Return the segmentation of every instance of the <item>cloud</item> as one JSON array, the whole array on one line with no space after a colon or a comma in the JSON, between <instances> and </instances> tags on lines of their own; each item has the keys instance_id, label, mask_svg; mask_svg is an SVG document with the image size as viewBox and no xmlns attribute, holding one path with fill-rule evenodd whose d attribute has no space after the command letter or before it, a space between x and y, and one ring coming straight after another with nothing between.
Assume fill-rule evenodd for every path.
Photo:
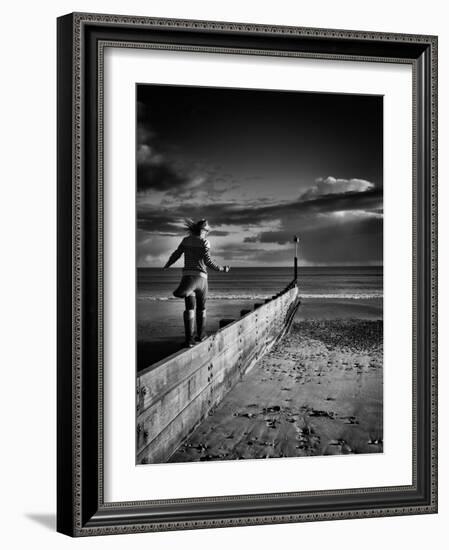
<instances>
[{"instance_id":1,"label":"cloud","mask_svg":"<svg viewBox=\"0 0 449 550\"><path fill-rule=\"evenodd\" d=\"M357 192L361 192L362 193L371 190L375 187L373 183L366 180L354 178L350 179L345 179L329 176L325 178L317 178L315 181L315 185L309 188L306 192L301 195L302 199L307 200L330 195L334 195Z\"/></svg>"},{"instance_id":2,"label":"cloud","mask_svg":"<svg viewBox=\"0 0 449 550\"><path fill-rule=\"evenodd\" d=\"M216 200L238 186L230 184L228 176L220 175L219 168L198 162L185 163L175 162L164 148L162 142L151 128L150 123L145 118L138 123L137 130L136 162L137 168L137 191L140 195L155 192L162 192L168 202L172 199L187 201L195 201L208 202Z\"/></svg>"},{"instance_id":3,"label":"cloud","mask_svg":"<svg viewBox=\"0 0 449 550\"><path fill-rule=\"evenodd\" d=\"M146 209L144 214L138 212L137 217L137 228L144 232L162 235L180 235L185 232L183 225L183 217L179 215L173 215L173 213L162 210L155 207L150 207Z\"/></svg>"},{"instance_id":4,"label":"cloud","mask_svg":"<svg viewBox=\"0 0 449 550\"><path fill-rule=\"evenodd\" d=\"M170 165L165 162L154 163L150 159L139 162L137 167L138 189L139 192L144 192L152 190L157 191L165 191L172 192L181 188L188 188L191 182L181 174L177 173Z\"/></svg>"},{"instance_id":5,"label":"cloud","mask_svg":"<svg viewBox=\"0 0 449 550\"><path fill-rule=\"evenodd\" d=\"M208 234L211 236L217 236L224 237L222 236L227 236L231 233L228 231L217 230L213 230Z\"/></svg>"},{"instance_id":6,"label":"cloud","mask_svg":"<svg viewBox=\"0 0 449 550\"><path fill-rule=\"evenodd\" d=\"M259 226L261 230L268 226L271 230L273 223L277 221L283 225L290 221L289 226L293 231L295 222L299 228L309 223L314 225L322 223L324 215L338 211L368 211L380 208L382 201L382 192L378 189L374 189L364 192L351 192L327 195L314 199L305 200L299 199L266 205L262 202L258 203L251 202L239 204L233 201L221 202L213 202L209 204L199 203L182 204L178 202L162 210L159 206L148 204L141 204L138 208L138 218L142 228L145 223L150 230L157 230L159 225L162 231L171 226L178 220L188 217L195 219L206 217L213 226L230 225L236 225L246 228L250 226Z\"/></svg>"},{"instance_id":7,"label":"cloud","mask_svg":"<svg viewBox=\"0 0 449 550\"><path fill-rule=\"evenodd\" d=\"M293 235L300 234L303 260L314 263L380 263L382 258L383 204L382 189L367 181L358 179L340 180L326 178L310 187L305 193L295 199L275 202L261 199L237 202L218 200L208 202L203 199L203 184L192 190L193 201L172 198L156 205L149 200L138 202L138 228L144 233L178 237L184 234L183 220L187 217L198 219L206 217L212 227L211 236L217 239L214 244L217 254L227 262L235 261L242 265L248 262L252 265L268 264L281 265L290 261Z\"/></svg>"},{"instance_id":8,"label":"cloud","mask_svg":"<svg viewBox=\"0 0 449 550\"><path fill-rule=\"evenodd\" d=\"M137 172L137 189L139 193L151 191L158 191L173 192L177 190L189 188L196 185L198 182L175 168L168 158L158 150L153 143L154 135L150 131L140 127L138 130L138 141L136 154Z\"/></svg>"}]
</instances>

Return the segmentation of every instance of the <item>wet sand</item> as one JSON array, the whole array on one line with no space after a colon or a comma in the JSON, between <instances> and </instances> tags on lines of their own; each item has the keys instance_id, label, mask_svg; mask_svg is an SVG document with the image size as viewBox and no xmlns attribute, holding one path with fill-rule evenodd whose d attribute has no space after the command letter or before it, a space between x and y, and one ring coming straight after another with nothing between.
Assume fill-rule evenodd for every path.
<instances>
[{"instance_id":1,"label":"wet sand","mask_svg":"<svg viewBox=\"0 0 449 550\"><path fill-rule=\"evenodd\" d=\"M378 453L383 451L383 428L382 405L383 386L382 365L383 350L382 320L347 320L312 320L296 321L289 334L255 365L188 438L172 457L170 462L184 462L208 460L223 460L363 453Z\"/></svg>"},{"instance_id":2,"label":"wet sand","mask_svg":"<svg viewBox=\"0 0 449 550\"><path fill-rule=\"evenodd\" d=\"M137 372L148 367L178 351L184 347L184 329L183 322L184 300L174 300L169 302L151 302L139 304L138 316L139 320L138 324L137 355ZM208 301L207 322L206 330L208 334L214 334L219 328L219 321L224 318L235 319L240 318L240 311L244 309L253 309L255 301L212 301Z\"/></svg>"},{"instance_id":3,"label":"wet sand","mask_svg":"<svg viewBox=\"0 0 449 550\"><path fill-rule=\"evenodd\" d=\"M182 313L184 309L184 302L179 299L169 301L139 301L137 315L139 320L137 326L137 372L180 350L184 345L184 333ZM296 316L296 320L333 319L350 319L373 320L382 318L382 299L318 299L303 298ZM264 300L216 300L210 299L208 303L208 313L207 330L210 334L216 332L219 327L219 321L224 318L239 319L241 309L253 309L255 302Z\"/></svg>"}]
</instances>

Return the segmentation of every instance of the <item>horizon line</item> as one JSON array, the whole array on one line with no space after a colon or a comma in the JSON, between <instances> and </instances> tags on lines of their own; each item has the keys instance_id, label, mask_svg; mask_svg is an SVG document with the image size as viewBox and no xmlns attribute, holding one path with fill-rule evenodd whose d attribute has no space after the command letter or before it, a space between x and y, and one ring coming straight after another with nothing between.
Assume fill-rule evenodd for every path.
<instances>
[{"instance_id":1,"label":"horizon line","mask_svg":"<svg viewBox=\"0 0 449 550\"><path fill-rule=\"evenodd\" d=\"M309 265L298 265L298 269L309 268L319 268L323 267L336 268L347 268L351 267L358 268L378 268L383 267L383 263L381 264L331 264ZM269 269L278 268L293 269L293 264L292 266L286 265L274 265L270 266L264 265L256 265L252 266L240 266L230 267L233 269L253 269L257 268L262 269ZM135 266L139 269L163 269L163 267L151 266ZM181 266L177 266L175 267L170 267L170 269L178 269L182 270L184 268Z\"/></svg>"}]
</instances>

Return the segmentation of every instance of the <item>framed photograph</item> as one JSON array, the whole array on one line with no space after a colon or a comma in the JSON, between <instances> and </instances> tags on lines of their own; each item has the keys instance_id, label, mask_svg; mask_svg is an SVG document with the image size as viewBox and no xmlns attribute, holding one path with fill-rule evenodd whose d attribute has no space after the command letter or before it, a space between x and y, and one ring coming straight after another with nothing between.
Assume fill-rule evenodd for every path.
<instances>
[{"instance_id":1,"label":"framed photograph","mask_svg":"<svg viewBox=\"0 0 449 550\"><path fill-rule=\"evenodd\" d=\"M58 18L58 532L77 536L429 513L437 512L437 213L437 37L427 36L75 13Z\"/></svg>"}]
</instances>

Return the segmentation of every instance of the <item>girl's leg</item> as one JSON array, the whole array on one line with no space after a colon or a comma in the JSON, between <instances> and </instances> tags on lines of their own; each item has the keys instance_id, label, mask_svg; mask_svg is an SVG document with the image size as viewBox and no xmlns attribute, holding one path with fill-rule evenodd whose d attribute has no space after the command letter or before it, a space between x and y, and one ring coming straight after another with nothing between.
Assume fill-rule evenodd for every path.
<instances>
[{"instance_id":1,"label":"girl's leg","mask_svg":"<svg viewBox=\"0 0 449 550\"><path fill-rule=\"evenodd\" d=\"M193 347L195 343L194 337L195 319L195 297L192 293L191 295L185 297L185 310L183 316L184 320L185 336L185 342L188 347Z\"/></svg>"},{"instance_id":2,"label":"girl's leg","mask_svg":"<svg viewBox=\"0 0 449 550\"><path fill-rule=\"evenodd\" d=\"M199 341L203 341L207 336L205 329L206 325L206 304L207 294L208 288L207 279L201 278L195 291L196 301L196 313L197 335L196 339Z\"/></svg>"},{"instance_id":3,"label":"girl's leg","mask_svg":"<svg viewBox=\"0 0 449 550\"><path fill-rule=\"evenodd\" d=\"M195 319L195 298L194 294L195 284L195 278L190 276L183 276L179 285L172 294L176 297L185 299L185 310L183 314L184 327L185 331L185 342L188 347L192 347L195 343L194 339Z\"/></svg>"}]
</instances>

